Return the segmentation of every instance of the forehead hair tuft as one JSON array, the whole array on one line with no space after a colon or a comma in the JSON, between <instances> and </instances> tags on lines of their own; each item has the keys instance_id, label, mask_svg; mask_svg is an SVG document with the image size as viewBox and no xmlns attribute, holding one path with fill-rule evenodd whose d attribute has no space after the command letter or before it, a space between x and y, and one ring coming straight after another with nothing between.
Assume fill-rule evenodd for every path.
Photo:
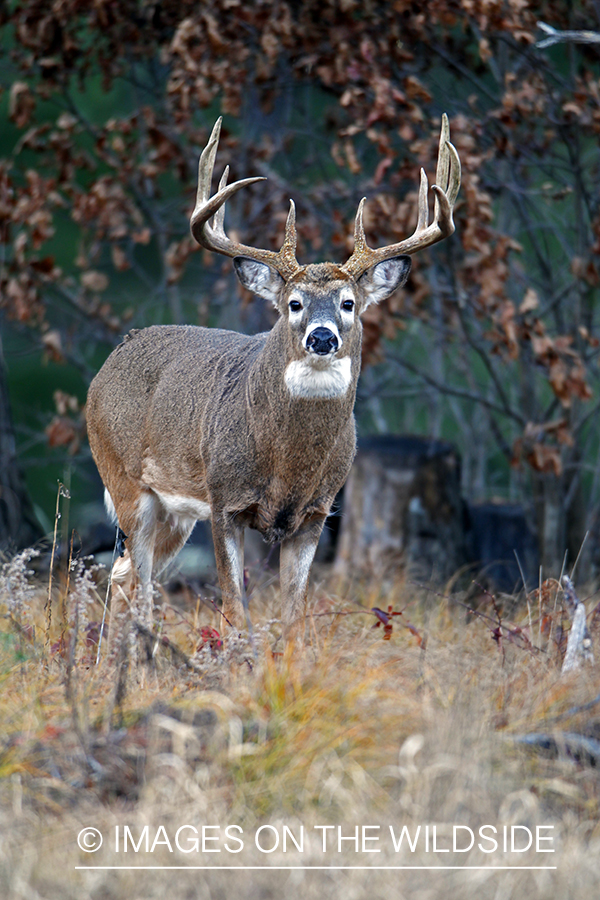
<instances>
[{"instance_id":1,"label":"forehead hair tuft","mask_svg":"<svg viewBox=\"0 0 600 900\"><path fill-rule=\"evenodd\" d=\"M303 267L288 280L288 285L293 285L299 282L312 284L318 286L323 286L333 280L345 282L349 282L353 281L352 277L342 270L337 264L329 263L319 263L308 265Z\"/></svg>"}]
</instances>

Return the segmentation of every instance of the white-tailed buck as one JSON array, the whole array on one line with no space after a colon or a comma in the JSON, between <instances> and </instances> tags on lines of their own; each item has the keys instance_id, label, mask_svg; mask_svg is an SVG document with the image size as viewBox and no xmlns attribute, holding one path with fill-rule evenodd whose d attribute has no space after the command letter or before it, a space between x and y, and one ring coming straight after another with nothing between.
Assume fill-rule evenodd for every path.
<instances>
[{"instance_id":1,"label":"white-tailed buck","mask_svg":"<svg viewBox=\"0 0 600 900\"><path fill-rule=\"evenodd\" d=\"M302 266L296 260L295 206L291 201L283 245L278 252L253 248L230 239L224 231L224 203L240 189L263 178L246 178L227 186L227 168L213 197L211 184L221 125L219 118L200 160L196 206L191 219L191 235L205 248L233 258L237 277L246 288L275 305L280 317L270 332L249 336L222 330L188 326L155 326L131 333L112 353L91 384L86 410L91 450L105 486L106 503L126 537L126 552L113 568L113 613L118 586L131 600L139 586L146 621L151 609L151 581L181 549L197 520L210 518L224 615L234 628L243 627L243 536L245 526L258 530L268 542L281 542L280 563L283 632L287 641L301 639L304 630L307 583L317 543L335 496L347 478L355 452L354 402L361 360L361 315L370 304L381 301L406 282L413 253L450 235L454 230L452 214L460 183L460 163L443 116L436 179L433 223L429 224L428 181L422 169L415 234L401 242L375 250L367 246L363 226L363 198L356 216L353 253L345 264L324 263Z\"/></svg>"}]
</instances>

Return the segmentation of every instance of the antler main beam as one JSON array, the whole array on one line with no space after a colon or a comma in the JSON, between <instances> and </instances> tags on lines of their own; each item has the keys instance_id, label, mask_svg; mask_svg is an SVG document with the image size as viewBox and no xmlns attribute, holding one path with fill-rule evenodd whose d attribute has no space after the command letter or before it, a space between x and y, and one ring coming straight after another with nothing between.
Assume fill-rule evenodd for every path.
<instances>
[{"instance_id":1,"label":"antler main beam","mask_svg":"<svg viewBox=\"0 0 600 900\"><path fill-rule=\"evenodd\" d=\"M413 254L449 236L454 232L453 209L459 191L461 178L461 167L458 153L449 140L450 134L448 116L443 114L442 119L436 175L436 183L431 187L435 195L434 220L429 225L428 194L428 180L425 172L422 168L419 192L417 226L412 236L400 242L377 249L370 248L366 241L363 223L363 210L366 198L361 199L356 216L354 236L355 244L351 257L341 268L354 279L376 263L404 254Z\"/></svg>"},{"instance_id":2,"label":"antler main beam","mask_svg":"<svg viewBox=\"0 0 600 900\"><path fill-rule=\"evenodd\" d=\"M266 179L262 176L246 178L227 185L229 167L225 168L217 193L211 197L210 192L222 121L220 116L213 129L208 143L200 157L196 205L190 221L190 229L193 237L202 247L230 257L242 256L266 263L280 273L286 281L301 268L296 259L296 249L297 239L295 221L295 206L292 199L286 224L284 242L279 252L251 247L230 239L224 229L225 202L243 187Z\"/></svg>"},{"instance_id":3,"label":"antler main beam","mask_svg":"<svg viewBox=\"0 0 600 900\"><path fill-rule=\"evenodd\" d=\"M428 194L429 186L425 171L421 169L419 193L417 226L412 236L398 243L373 250L367 245L363 222L363 211L366 198L361 199L355 221L353 253L341 269L352 278L356 278L373 265L396 256L415 253L451 235L454 231L453 210L460 187L461 167L458 153L451 143L448 117L445 113L442 118L436 177L436 182L432 187L435 197L433 222L429 224ZM227 184L229 168L225 169L216 194L211 196L211 186L222 121L221 116L215 124L209 141L200 158L196 204L190 223L192 235L201 246L229 257L244 256L267 264L277 271L287 281L301 269L296 257L297 241L294 204L291 199L283 245L278 252L251 247L230 239L224 229L225 202L245 186L264 180L264 177L251 177Z\"/></svg>"}]
</instances>

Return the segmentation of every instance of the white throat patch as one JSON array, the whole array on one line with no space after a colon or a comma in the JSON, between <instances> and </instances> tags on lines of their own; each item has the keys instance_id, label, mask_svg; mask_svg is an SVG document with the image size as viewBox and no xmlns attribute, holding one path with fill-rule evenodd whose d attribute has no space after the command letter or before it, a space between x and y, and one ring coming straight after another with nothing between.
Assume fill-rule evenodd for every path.
<instances>
[{"instance_id":1,"label":"white throat patch","mask_svg":"<svg viewBox=\"0 0 600 900\"><path fill-rule=\"evenodd\" d=\"M291 395L296 398L322 398L331 399L343 396L350 386L352 379L351 365L352 365L351 357L347 356L340 359L332 360L325 368L316 368L307 360L292 361L285 370L285 383Z\"/></svg>"}]
</instances>

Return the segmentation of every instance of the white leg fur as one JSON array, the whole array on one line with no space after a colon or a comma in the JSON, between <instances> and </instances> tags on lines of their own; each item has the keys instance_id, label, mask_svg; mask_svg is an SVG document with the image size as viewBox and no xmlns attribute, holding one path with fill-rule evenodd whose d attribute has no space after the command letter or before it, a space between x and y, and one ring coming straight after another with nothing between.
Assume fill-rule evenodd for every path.
<instances>
[{"instance_id":1,"label":"white leg fur","mask_svg":"<svg viewBox=\"0 0 600 900\"><path fill-rule=\"evenodd\" d=\"M228 536L225 540L226 551L230 563L232 579L236 584L240 593L243 591L243 554L244 550L243 539L243 531L240 530L238 537Z\"/></svg>"},{"instance_id":2,"label":"white leg fur","mask_svg":"<svg viewBox=\"0 0 600 900\"><path fill-rule=\"evenodd\" d=\"M104 493L104 498L105 508L109 519L113 524L117 524L117 515L115 507L109 492L107 488L105 488Z\"/></svg>"},{"instance_id":3,"label":"white leg fur","mask_svg":"<svg viewBox=\"0 0 600 900\"><path fill-rule=\"evenodd\" d=\"M130 575L132 566L130 557L127 552L123 557L116 560L112 568L111 577L112 582L118 584L123 584Z\"/></svg>"},{"instance_id":4,"label":"white leg fur","mask_svg":"<svg viewBox=\"0 0 600 900\"><path fill-rule=\"evenodd\" d=\"M158 512L158 501L152 493L148 492L141 495L138 505L138 523L134 534L131 540L130 553L136 567L139 584L138 596L133 599L136 607L135 611L144 625L149 626L151 622L152 604L152 575Z\"/></svg>"},{"instance_id":5,"label":"white leg fur","mask_svg":"<svg viewBox=\"0 0 600 900\"><path fill-rule=\"evenodd\" d=\"M282 542L280 554L280 571L283 609L282 614L283 633L285 640L302 644L304 638L307 589L310 572L323 523L309 531L292 537Z\"/></svg>"}]
</instances>

